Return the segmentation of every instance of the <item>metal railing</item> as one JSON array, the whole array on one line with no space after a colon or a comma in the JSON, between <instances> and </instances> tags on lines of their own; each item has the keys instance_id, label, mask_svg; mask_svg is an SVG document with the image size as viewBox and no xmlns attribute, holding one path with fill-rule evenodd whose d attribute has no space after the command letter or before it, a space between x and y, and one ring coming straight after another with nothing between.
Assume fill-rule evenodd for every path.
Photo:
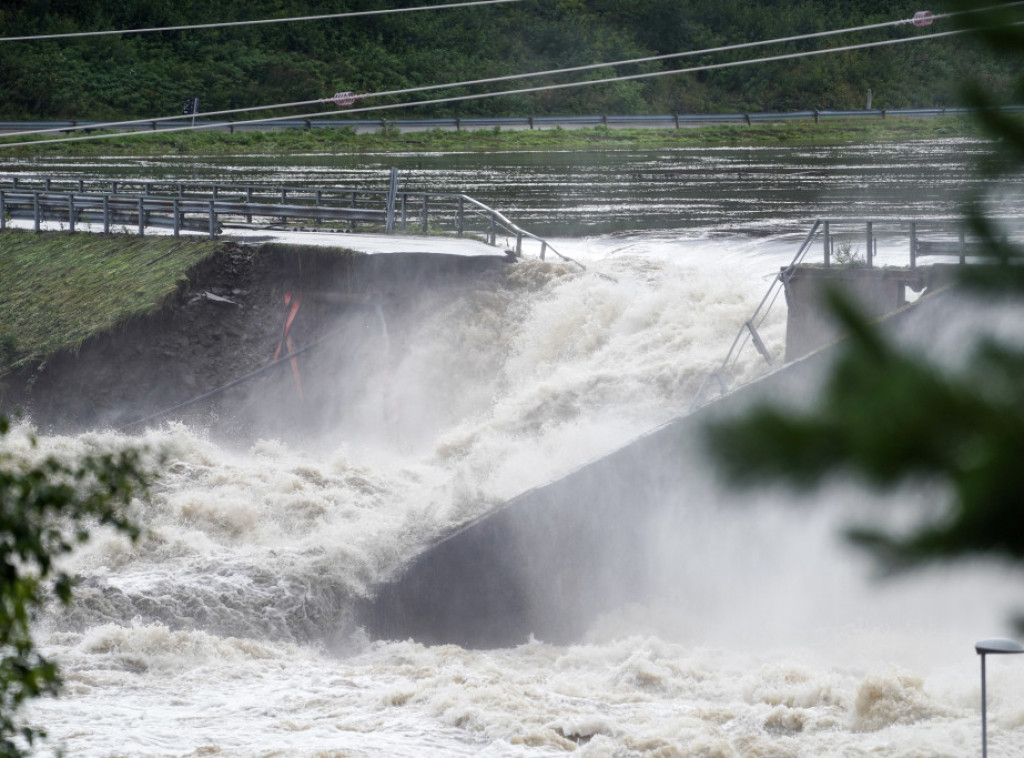
<instances>
[{"instance_id":1,"label":"metal railing","mask_svg":"<svg viewBox=\"0 0 1024 758\"><path fill-rule=\"evenodd\" d=\"M73 233L80 223L101 225L105 234L118 227L144 235L147 228L170 229L176 236L183 231L205 232L211 239L230 226L270 227L283 224L346 224L350 230L415 233L460 236L472 235L494 247L505 237L506 252L518 258L525 256L527 243L535 245L537 257L544 261L549 253L585 269L584 265L558 251L546 240L518 226L500 212L464 194L398 190L393 178L390 190L377 190L271 185L245 185L144 180L112 180L0 177L0 231L6 228L8 218L30 221L37 232L44 222L57 222Z\"/></svg>"},{"instance_id":2,"label":"metal railing","mask_svg":"<svg viewBox=\"0 0 1024 758\"><path fill-rule=\"evenodd\" d=\"M808 265L808 257L816 248L821 252L820 265L874 268L883 260L889 265L904 263L911 271L918 267L922 258L931 257L953 258L957 264L966 264L972 259L991 257L988 245L973 235L968 220L961 217L938 217L918 219L822 218L815 220L790 262L772 280L767 291L752 315L740 328L719 368L706 376L691 402L691 411L710 401L706 396L711 388L717 388L721 397L730 391L730 381L745 347L751 343L769 368L776 366L776 359L767 348L759 331L764 324L779 296L783 292L798 266ZM1012 232L1019 236L1024 227L1024 222L1018 218L993 219L1005 230L1008 239Z\"/></svg>"},{"instance_id":3,"label":"metal railing","mask_svg":"<svg viewBox=\"0 0 1024 758\"><path fill-rule=\"evenodd\" d=\"M304 118L236 123L229 121L194 120L197 128L227 131L260 131L282 129L298 129L302 130L346 128L358 131L395 129L399 131L446 130L476 130L488 128L539 129L606 126L612 128L680 128L706 124L730 123L751 125L768 121L851 119L858 118L875 119L892 117L929 118L946 115L965 116L977 111L970 108L929 107L925 108L847 110L814 109L797 111L702 114L683 113L640 115L598 115L397 119ZM182 129L193 125L192 117L162 121L140 121L116 127L103 126L108 122L80 120L56 121L0 121L0 133L14 134L26 131L50 130L70 132L84 130L136 131L158 132L164 129ZM1024 106L1007 106L1000 109L1009 112L1024 110Z\"/></svg>"}]
</instances>

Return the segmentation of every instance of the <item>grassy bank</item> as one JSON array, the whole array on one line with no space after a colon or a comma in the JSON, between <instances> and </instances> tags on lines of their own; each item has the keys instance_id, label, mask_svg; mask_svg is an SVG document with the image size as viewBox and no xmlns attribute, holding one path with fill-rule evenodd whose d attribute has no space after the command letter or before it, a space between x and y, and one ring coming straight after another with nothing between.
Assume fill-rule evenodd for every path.
<instances>
[{"instance_id":1,"label":"grassy bank","mask_svg":"<svg viewBox=\"0 0 1024 758\"><path fill-rule=\"evenodd\" d=\"M162 134L120 134L88 141L4 147L29 138L11 137L0 140L0 163L4 157L119 155L225 155L254 152L279 154L300 153L324 153L554 150L589 150L656 147L746 146L769 145L831 145L877 143L946 137L978 136L974 122L961 117L947 116L932 118L829 119L816 124L811 121L757 122L753 125L714 125L673 129L614 129L600 126L592 129L501 130L400 132L390 129L359 135L349 128L230 133L197 131Z\"/></svg>"},{"instance_id":2,"label":"grassy bank","mask_svg":"<svg viewBox=\"0 0 1024 758\"><path fill-rule=\"evenodd\" d=\"M213 253L223 242L154 236L48 233L8 231L0 233L0 281L5 282L0 302L0 371L46 356L62 348L76 348L86 338L156 308L175 292L179 280L190 267Z\"/></svg>"}]
</instances>

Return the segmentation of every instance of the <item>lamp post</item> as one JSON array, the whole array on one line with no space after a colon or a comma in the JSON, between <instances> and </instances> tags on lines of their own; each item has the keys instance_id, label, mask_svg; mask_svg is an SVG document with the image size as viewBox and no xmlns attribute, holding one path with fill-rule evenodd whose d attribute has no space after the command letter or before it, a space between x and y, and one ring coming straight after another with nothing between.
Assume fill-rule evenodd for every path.
<instances>
[{"instance_id":1,"label":"lamp post","mask_svg":"<svg viewBox=\"0 0 1024 758\"><path fill-rule=\"evenodd\" d=\"M986 689L986 654L1017 654L1024 653L1024 646L1010 639L996 638L979 641L975 644L975 648L981 660L981 704L982 726L982 758L987 758Z\"/></svg>"}]
</instances>

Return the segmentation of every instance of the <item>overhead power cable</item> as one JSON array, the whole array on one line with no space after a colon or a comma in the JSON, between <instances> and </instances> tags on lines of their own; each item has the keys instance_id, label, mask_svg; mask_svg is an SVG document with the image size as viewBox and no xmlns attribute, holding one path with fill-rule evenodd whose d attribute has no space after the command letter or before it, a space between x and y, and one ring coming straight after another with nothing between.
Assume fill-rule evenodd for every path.
<instances>
[{"instance_id":1,"label":"overhead power cable","mask_svg":"<svg viewBox=\"0 0 1024 758\"><path fill-rule=\"evenodd\" d=\"M227 22L116 30L109 30L1 37L0 42L30 41L109 36L221 28L328 20L414 12L431 10L452 9L520 2L523 0L472 0L472 1L403 8L395 8L284 18L274 18Z\"/></svg>"},{"instance_id":2,"label":"overhead power cable","mask_svg":"<svg viewBox=\"0 0 1024 758\"><path fill-rule=\"evenodd\" d=\"M313 113L236 121L214 122L164 129L153 132L137 132L137 134L160 134L271 123L282 121L384 111L429 105L434 105L589 86L730 68L755 64L782 61L849 51L896 45L925 40L944 38L979 31L974 29L960 29L897 39L878 41L736 61L723 62L686 68L617 76L599 79L551 84L497 92L478 93L427 100L354 108L332 110ZM121 133L116 133L8 143L0 143L0 148L7 147L106 139L129 136ZM1024 21L1008 24L1014 26L1024 25Z\"/></svg>"},{"instance_id":3,"label":"overhead power cable","mask_svg":"<svg viewBox=\"0 0 1024 758\"><path fill-rule=\"evenodd\" d=\"M249 373L212 390L175 405L117 427L117 431L123 431L192 406L242 384L294 359L342 333L344 329L340 328L331 331L300 348L294 350Z\"/></svg>"},{"instance_id":4,"label":"overhead power cable","mask_svg":"<svg viewBox=\"0 0 1024 758\"><path fill-rule=\"evenodd\" d=\"M825 31L695 50L526 73L514 74L479 79L352 95L352 100L402 95L541 77L689 57L694 57L860 32L910 24L920 23L920 17L914 17ZM104 129L143 124L151 124L180 120L182 116L166 116L153 118L83 124L20 132L21 136L26 136L74 131ZM331 97L309 100L189 114L203 118L220 117L239 113L301 107L331 101ZM973 13L1024 5L1024 0L1000 5L941 14L928 14L928 23Z\"/></svg>"}]
</instances>

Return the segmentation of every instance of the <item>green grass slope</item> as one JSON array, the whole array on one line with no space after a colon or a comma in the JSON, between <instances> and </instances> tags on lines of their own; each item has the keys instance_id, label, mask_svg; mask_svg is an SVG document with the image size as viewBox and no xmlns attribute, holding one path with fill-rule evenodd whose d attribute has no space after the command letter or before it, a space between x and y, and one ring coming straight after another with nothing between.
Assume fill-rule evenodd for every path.
<instances>
[{"instance_id":1,"label":"green grass slope","mask_svg":"<svg viewBox=\"0 0 1024 758\"><path fill-rule=\"evenodd\" d=\"M842 118L822 120L758 121L752 125L726 124L679 128L621 129L609 128L512 130L488 129L453 131L440 129L416 132L401 132L391 129L359 134L348 128L293 129L263 132L195 132L160 134L121 133L100 139L54 144L21 144L30 138L14 135L0 139L0 161L5 157L120 155L227 155L260 152L280 155L302 153L338 153L578 150L625 149L641 147L691 147L737 145L832 145L856 143L878 143L947 137L976 136L981 133L975 122L959 116L942 116L929 118L891 117L883 118Z\"/></svg>"},{"instance_id":2,"label":"green grass slope","mask_svg":"<svg viewBox=\"0 0 1024 758\"><path fill-rule=\"evenodd\" d=\"M9 231L0 233L0 366L0 372L42 358L60 349L76 349L84 339L159 307L175 292L179 282L195 264L213 254L224 243L205 239L41 232Z\"/></svg>"}]
</instances>

